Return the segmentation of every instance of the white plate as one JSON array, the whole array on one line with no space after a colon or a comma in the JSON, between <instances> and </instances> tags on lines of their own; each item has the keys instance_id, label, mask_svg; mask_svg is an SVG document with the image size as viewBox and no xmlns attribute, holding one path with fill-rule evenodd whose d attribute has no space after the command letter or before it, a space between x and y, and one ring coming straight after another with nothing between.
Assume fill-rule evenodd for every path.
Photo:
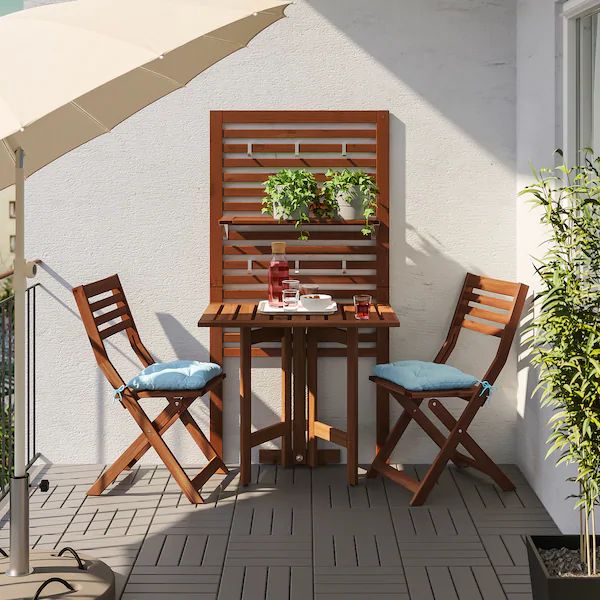
<instances>
[{"instance_id":1,"label":"white plate","mask_svg":"<svg viewBox=\"0 0 600 600\"><path fill-rule=\"evenodd\" d=\"M337 303L334 301L325 309L321 311L309 311L300 304L296 310L289 310L282 307L277 307L271 306L267 300L263 300L259 302L258 311L263 314L279 315L288 314L323 315L334 314L337 310Z\"/></svg>"}]
</instances>

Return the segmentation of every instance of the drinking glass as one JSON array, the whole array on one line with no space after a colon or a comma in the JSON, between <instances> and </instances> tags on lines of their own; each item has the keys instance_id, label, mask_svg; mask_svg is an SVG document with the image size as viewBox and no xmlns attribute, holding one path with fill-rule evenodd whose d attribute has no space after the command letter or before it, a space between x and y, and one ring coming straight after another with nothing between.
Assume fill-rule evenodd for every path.
<instances>
[{"instance_id":1,"label":"drinking glass","mask_svg":"<svg viewBox=\"0 0 600 600\"><path fill-rule=\"evenodd\" d=\"M353 297L354 301L355 313L355 318L361 320L369 320L369 313L371 302L371 296L367 294L362 294L360 295L356 295Z\"/></svg>"},{"instance_id":2,"label":"drinking glass","mask_svg":"<svg viewBox=\"0 0 600 600\"><path fill-rule=\"evenodd\" d=\"M282 285L284 290L286 289L295 290L299 291L300 287L300 282L299 280L291 279L287 279L282 281Z\"/></svg>"},{"instance_id":3,"label":"drinking glass","mask_svg":"<svg viewBox=\"0 0 600 600\"><path fill-rule=\"evenodd\" d=\"M302 295L306 295L317 294L319 291L319 286L318 284L306 283L302 283L300 286L300 291Z\"/></svg>"},{"instance_id":4,"label":"drinking glass","mask_svg":"<svg viewBox=\"0 0 600 600\"><path fill-rule=\"evenodd\" d=\"M294 310L298 308L299 302L299 289L284 289L282 293L282 297L283 305L284 310Z\"/></svg>"}]
</instances>

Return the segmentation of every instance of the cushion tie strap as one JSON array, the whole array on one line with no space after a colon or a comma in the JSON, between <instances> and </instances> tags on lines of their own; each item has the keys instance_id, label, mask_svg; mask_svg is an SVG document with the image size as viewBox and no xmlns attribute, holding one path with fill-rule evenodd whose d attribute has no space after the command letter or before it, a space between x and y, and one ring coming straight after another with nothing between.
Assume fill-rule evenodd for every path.
<instances>
[{"instance_id":1,"label":"cushion tie strap","mask_svg":"<svg viewBox=\"0 0 600 600\"><path fill-rule=\"evenodd\" d=\"M491 397L491 393L495 390L495 386L491 385L487 380L482 380L484 381L478 381L481 386L481 390L479 395L480 397L484 395L487 391L487 398Z\"/></svg>"},{"instance_id":2,"label":"cushion tie strap","mask_svg":"<svg viewBox=\"0 0 600 600\"><path fill-rule=\"evenodd\" d=\"M122 403L122 392L128 387L124 384L118 388L114 390L114 400L118 400Z\"/></svg>"}]
</instances>

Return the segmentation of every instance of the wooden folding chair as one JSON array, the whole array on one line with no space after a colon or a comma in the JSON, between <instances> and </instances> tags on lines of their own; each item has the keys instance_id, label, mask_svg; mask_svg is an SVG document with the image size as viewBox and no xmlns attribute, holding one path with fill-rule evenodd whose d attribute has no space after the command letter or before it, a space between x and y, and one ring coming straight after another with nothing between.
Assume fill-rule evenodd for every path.
<instances>
[{"instance_id":1,"label":"wooden folding chair","mask_svg":"<svg viewBox=\"0 0 600 600\"><path fill-rule=\"evenodd\" d=\"M117 477L124 469L131 469L152 446L157 453L190 502L197 505L204 502L199 491L207 480L217 471L227 473L227 467L190 414L188 409L194 401L221 383L224 373L212 379L203 389L179 391L154 390L150 391L136 391L126 387L120 396L121 405L127 409L142 431L138 437L112 465L103 472L86 494L94 496L100 495ZM142 343L118 276L114 275L105 279L74 288L73 293L98 365L113 388L120 388L125 382L109 359L105 345L106 339L122 331L126 333L131 346L144 368L156 362ZM209 462L191 481L163 439L163 434L179 419ZM168 405L152 422L140 406L140 400L148 398L166 398Z\"/></svg>"},{"instance_id":2,"label":"wooden folding chair","mask_svg":"<svg viewBox=\"0 0 600 600\"><path fill-rule=\"evenodd\" d=\"M383 378L371 375L370 379L396 399L404 410L368 470L367 477L374 477L380 473L412 492L411 506L418 506L423 504L450 459L459 467L473 467L487 474L505 491L514 489L513 483L480 447L467 432L468 428L479 410L485 403L490 393L490 389L504 366L521 316L528 289L527 285L497 280L468 273L466 277L446 339L434 360L435 363L445 363L454 349L460 334L464 328L483 334L498 337L500 341L496 354L488 370L482 379L482 383L467 389L454 389L430 391L410 391ZM413 419L441 449L421 482L417 481L387 463L389 457L404 432ZM466 407L457 421L444 406L439 398L458 397L466 401ZM429 398L428 406L449 432L446 437L420 408L423 401ZM466 455L456 450L460 444L471 456Z\"/></svg>"}]
</instances>

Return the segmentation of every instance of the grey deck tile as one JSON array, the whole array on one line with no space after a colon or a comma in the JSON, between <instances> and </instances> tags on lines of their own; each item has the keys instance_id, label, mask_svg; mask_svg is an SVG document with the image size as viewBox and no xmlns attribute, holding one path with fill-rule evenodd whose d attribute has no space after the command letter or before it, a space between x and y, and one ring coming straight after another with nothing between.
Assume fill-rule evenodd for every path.
<instances>
[{"instance_id":1,"label":"grey deck tile","mask_svg":"<svg viewBox=\"0 0 600 600\"><path fill-rule=\"evenodd\" d=\"M426 568L435 600L472 600L467 598L461 598L457 595L448 567L430 566Z\"/></svg>"},{"instance_id":2,"label":"grey deck tile","mask_svg":"<svg viewBox=\"0 0 600 600\"><path fill-rule=\"evenodd\" d=\"M473 573L471 569L467 567L450 567L450 573L457 595L460 600L483 600Z\"/></svg>"},{"instance_id":3,"label":"grey deck tile","mask_svg":"<svg viewBox=\"0 0 600 600\"><path fill-rule=\"evenodd\" d=\"M492 567L473 567L473 572L477 581L482 596L484 600L504 600L505 596L504 592L495 572Z\"/></svg>"},{"instance_id":4,"label":"grey deck tile","mask_svg":"<svg viewBox=\"0 0 600 600\"><path fill-rule=\"evenodd\" d=\"M212 477L202 490L207 503L195 507L189 504L165 468L140 466L122 476L99 498L84 495L103 468L96 466L77 467L44 465L34 477L49 477L52 486L46 495L35 489L31 492L32 542L36 548L56 548L68 544L104 560L117 572L117 587L124 600L188 600L327 600L369 598L375 600L531 600L531 590L523 534L537 532L554 533L558 530L517 468L509 465L505 469L518 488L513 492L503 492L482 474L452 467L446 469L424 507L409 508L410 493L384 478L362 479L356 487L347 486L344 465L315 469L284 469L271 465L253 467L251 485L240 488L238 471ZM7 501L0 502L0 545L8 545ZM426 466L406 466L412 477L423 477ZM199 467L185 466L193 474Z\"/></svg>"},{"instance_id":5,"label":"grey deck tile","mask_svg":"<svg viewBox=\"0 0 600 600\"><path fill-rule=\"evenodd\" d=\"M414 567L407 566L405 569L405 573L407 585L411 598L415 600L435 600L433 594L426 567Z\"/></svg>"}]
</instances>

